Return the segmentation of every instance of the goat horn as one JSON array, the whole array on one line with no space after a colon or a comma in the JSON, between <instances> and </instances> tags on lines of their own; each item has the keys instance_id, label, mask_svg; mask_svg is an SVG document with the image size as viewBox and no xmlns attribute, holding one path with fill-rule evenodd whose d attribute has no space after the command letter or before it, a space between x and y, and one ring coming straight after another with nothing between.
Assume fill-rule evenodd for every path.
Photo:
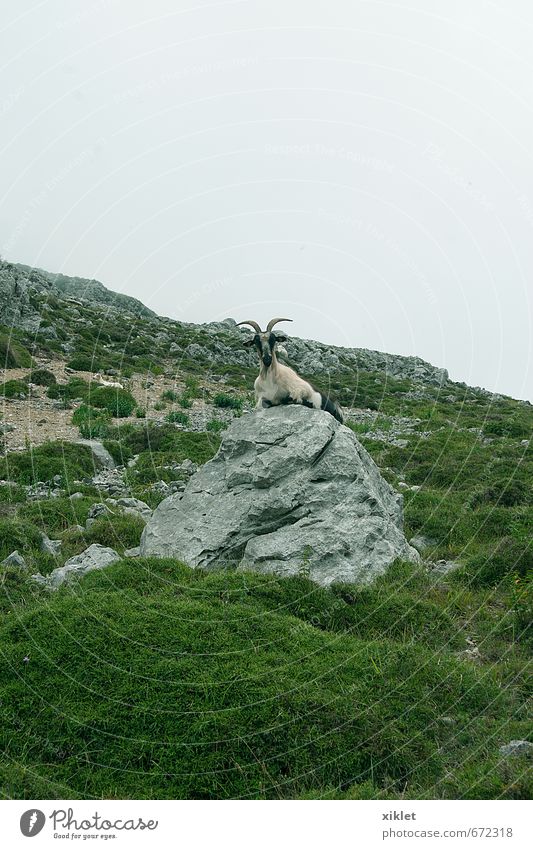
<instances>
[{"instance_id":1,"label":"goat horn","mask_svg":"<svg viewBox=\"0 0 533 849\"><path fill-rule=\"evenodd\" d=\"M248 325L254 328L255 331L260 334L262 332L260 327L257 322L249 320L245 321L237 322L237 326L244 325Z\"/></svg>"},{"instance_id":2,"label":"goat horn","mask_svg":"<svg viewBox=\"0 0 533 849\"><path fill-rule=\"evenodd\" d=\"M285 321L293 321L292 319L284 318L274 318L269 321L269 322L266 329L266 332L270 332L276 323L280 322Z\"/></svg>"}]
</instances>

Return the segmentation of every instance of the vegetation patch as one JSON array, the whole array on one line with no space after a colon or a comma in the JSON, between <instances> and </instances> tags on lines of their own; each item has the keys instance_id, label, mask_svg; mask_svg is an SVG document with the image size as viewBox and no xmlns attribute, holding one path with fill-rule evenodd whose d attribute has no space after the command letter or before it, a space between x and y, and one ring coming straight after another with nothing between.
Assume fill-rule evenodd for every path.
<instances>
[{"instance_id":1,"label":"vegetation patch","mask_svg":"<svg viewBox=\"0 0 533 849\"><path fill-rule=\"evenodd\" d=\"M291 798L332 792L338 797L366 785L368 795L495 798L527 798L527 775L517 772L512 783L497 756L497 744L523 732L518 721L508 723L517 706L515 689L501 686L497 671L480 670L442 648L436 664L434 649L415 643L327 630L293 614L285 602L284 581L257 575L206 574L171 561L142 560L117 564L86 576L78 585L61 589L46 600L5 619L0 636L4 649L0 663L1 703L18 706L16 711L6 710L0 728L2 785L7 796L18 798ZM297 585L297 596L313 595L317 588L309 582Z\"/></svg>"},{"instance_id":2,"label":"vegetation patch","mask_svg":"<svg viewBox=\"0 0 533 849\"><path fill-rule=\"evenodd\" d=\"M31 367L32 362L32 358L30 353L27 349L13 334L8 328L0 325L0 367L4 369Z\"/></svg>"},{"instance_id":3,"label":"vegetation patch","mask_svg":"<svg viewBox=\"0 0 533 849\"><path fill-rule=\"evenodd\" d=\"M51 481L57 474L61 476L63 486L68 486L74 481L94 474L94 459L91 451L88 447L63 441L55 441L21 452L10 452L4 457L0 459L0 478L12 481L18 484L28 484Z\"/></svg>"}]
</instances>

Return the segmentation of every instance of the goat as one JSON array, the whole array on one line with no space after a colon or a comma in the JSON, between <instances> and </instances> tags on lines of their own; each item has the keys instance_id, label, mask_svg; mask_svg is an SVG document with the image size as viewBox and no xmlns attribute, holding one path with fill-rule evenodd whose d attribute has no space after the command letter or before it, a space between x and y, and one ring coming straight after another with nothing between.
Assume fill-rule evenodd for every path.
<instances>
[{"instance_id":1,"label":"goat","mask_svg":"<svg viewBox=\"0 0 533 849\"><path fill-rule=\"evenodd\" d=\"M122 384L118 382L112 381L106 381L99 372L93 376L93 380L98 382L100 386L108 387L117 388L123 389L124 388Z\"/></svg>"},{"instance_id":2,"label":"goat","mask_svg":"<svg viewBox=\"0 0 533 849\"><path fill-rule=\"evenodd\" d=\"M266 330L262 331L257 322L248 320L239 322L238 325L249 325L255 330L255 334L243 343L245 347L255 346L260 359L260 372L254 383L256 402L256 409L292 403L327 411L342 424L343 416L339 405L319 391L315 390L313 386L298 375L292 368L279 362L276 355L276 346L288 340L284 334L271 332L277 322L293 320L284 318L274 318L269 321Z\"/></svg>"}]
</instances>

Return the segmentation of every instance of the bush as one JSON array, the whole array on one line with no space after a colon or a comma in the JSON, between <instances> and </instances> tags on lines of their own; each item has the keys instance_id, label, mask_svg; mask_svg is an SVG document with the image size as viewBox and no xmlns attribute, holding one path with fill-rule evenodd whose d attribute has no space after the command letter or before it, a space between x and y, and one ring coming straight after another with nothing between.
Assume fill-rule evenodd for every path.
<instances>
[{"instance_id":1,"label":"bush","mask_svg":"<svg viewBox=\"0 0 533 849\"><path fill-rule=\"evenodd\" d=\"M188 425L189 421L188 415L180 411L172 411L166 416L166 420L170 423L185 425Z\"/></svg>"},{"instance_id":2,"label":"bush","mask_svg":"<svg viewBox=\"0 0 533 849\"><path fill-rule=\"evenodd\" d=\"M141 419L145 419L146 417L146 410L143 408L138 407L135 411L135 414L136 418Z\"/></svg>"},{"instance_id":3,"label":"bush","mask_svg":"<svg viewBox=\"0 0 533 849\"><path fill-rule=\"evenodd\" d=\"M91 355L79 353L74 355L67 363L67 366L75 371L92 372L100 371L100 362Z\"/></svg>"},{"instance_id":4,"label":"bush","mask_svg":"<svg viewBox=\"0 0 533 849\"><path fill-rule=\"evenodd\" d=\"M31 367L32 359L30 352L17 340L13 336L11 331L5 327L0 327L0 369L23 368Z\"/></svg>"},{"instance_id":5,"label":"bush","mask_svg":"<svg viewBox=\"0 0 533 849\"><path fill-rule=\"evenodd\" d=\"M218 434L224 431L228 427L228 423L217 419L211 419L206 426L206 431L213 433Z\"/></svg>"},{"instance_id":6,"label":"bush","mask_svg":"<svg viewBox=\"0 0 533 849\"><path fill-rule=\"evenodd\" d=\"M29 390L27 382L23 380L14 379L6 382L0 386L0 395L10 399L20 398L24 399L28 396Z\"/></svg>"},{"instance_id":7,"label":"bush","mask_svg":"<svg viewBox=\"0 0 533 849\"><path fill-rule=\"evenodd\" d=\"M106 437L108 433L111 420L111 415L105 410L97 410L83 403L75 412L72 419L73 423L79 427L80 435L86 439L101 439Z\"/></svg>"},{"instance_id":8,"label":"bush","mask_svg":"<svg viewBox=\"0 0 533 849\"><path fill-rule=\"evenodd\" d=\"M222 393L219 393L214 398L214 406L221 408L226 408L240 411L242 408L243 402L240 398Z\"/></svg>"},{"instance_id":9,"label":"bush","mask_svg":"<svg viewBox=\"0 0 533 849\"><path fill-rule=\"evenodd\" d=\"M22 452L11 452L5 457L0 459L0 478L10 480L16 483L26 485L41 481L45 482L49 481L56 475L62 475L63 484L94 474L94 458L89 447L56 440Z\"/></svg>"},{"instance_id":10,"label":"bush","mask_svg":"<svg viewBox=\"0 0 533 849\"><path fill-rule=\"evenodd\" d=\"M183 393L179 398L178 400L182 408L187 409L192 407L192 401L188 393Z\"/></svg>"},{"instance_id":11,"label":"bush","mask_svg":"<svg viewBox=\"0 0 533 849\"><path fill-rule=\"evenodd\" d=\"M113 417L120 418L125 418L130 416L137 405L136 401L128 390L102 386L95 389L91 388L90 397L91 405L98 408L107 410Z\"/></svg>"},{"instance_id":12,"label":"bush","mask_svg":"<svg viewBox=\"0 0 533 849\"><path fill-rule=\"evenodd\" d=\"M161 396L161 400L173 402L178 400L178 393L173 390L169 389L164 391Z\"/></svg>"},{"instance_id":13,"label":"bush","mask_svg":"<svg viewBox=\"0 0 533 849\"><path fill-rule=\"evenodd\" d=\"M87 382L80 378L72 378L65 384L54 383L48 388L47 395L50 399L57 400L61 400L66 403L78 399L83 400L87 400L90 388Z\"/></svg>"},{"instance_id":14,"label":"bush","mask_svg":"<svg viewBox=\"0 0 533 849\"><path fill-rule=\"evenodd\" d=\"M57 383L56 377L50 370L43 368L39 369L36 369L31 372L29 376L29 382L37 385L44 386L48 387Z\"/></svg>"}]
</instances>

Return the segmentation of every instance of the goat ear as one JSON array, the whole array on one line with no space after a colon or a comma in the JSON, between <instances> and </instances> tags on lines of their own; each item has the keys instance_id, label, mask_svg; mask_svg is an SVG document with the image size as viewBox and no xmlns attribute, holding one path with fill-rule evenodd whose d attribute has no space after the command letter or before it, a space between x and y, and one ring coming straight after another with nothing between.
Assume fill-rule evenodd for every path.
<instances>
[{"instance_id":1,"label":"goat ear","mask_svg":"<svg viewBox=\"0 0 533 849\"><path fill-rule=\"evenodd\" d=\"M243 346L245 347L249 347L255 342L254 337L243 342Z\"/></svg>"}]
</instances>

